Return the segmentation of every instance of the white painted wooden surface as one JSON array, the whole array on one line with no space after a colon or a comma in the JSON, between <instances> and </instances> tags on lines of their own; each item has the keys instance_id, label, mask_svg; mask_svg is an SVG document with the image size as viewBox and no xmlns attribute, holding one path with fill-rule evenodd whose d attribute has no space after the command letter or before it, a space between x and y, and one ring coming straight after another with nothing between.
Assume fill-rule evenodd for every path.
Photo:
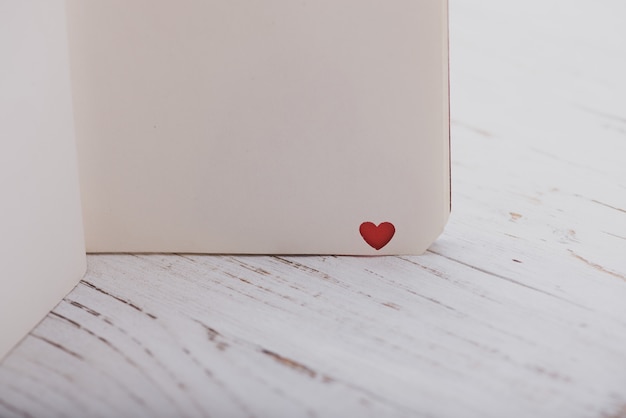
<instances>
[{"instance_id":1,"label":"white painted wooden surface","mask_svg":"<svg viewBox=\"0 0 626 418\"><path fill-rule=\"evenodd\" d=\"M626 3L620 0L532 0L517 2L451 1L453 180L453 214L444 235L422 257L258 257L163 255L92 255L86 279L0 364L0 417L122 416L299 417L626 417L626 42Z\"/></svg>"}]
</instances>

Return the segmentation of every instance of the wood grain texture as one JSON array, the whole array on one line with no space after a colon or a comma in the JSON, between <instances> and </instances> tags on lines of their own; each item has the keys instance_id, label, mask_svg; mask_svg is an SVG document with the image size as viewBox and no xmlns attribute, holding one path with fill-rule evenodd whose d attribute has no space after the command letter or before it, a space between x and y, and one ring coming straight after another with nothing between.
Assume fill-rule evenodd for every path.
<instances>
[{"instance_id":1,"label":"wood grain texture","mask_svg":"<svg viewBox=\"0 0 626 418\"><path fill-rule=\"evenodd\" d=\"M86 279L0 364L0 417L143 417L553 417L625 418L626 414L626 92L625 3L614 0L559 2L555 0L533 0L515 4L486 0L479 4L451 1L453 215L444 235L422 257L283 257L168 255L91 255Z\"/></svg>"}]
</instances>

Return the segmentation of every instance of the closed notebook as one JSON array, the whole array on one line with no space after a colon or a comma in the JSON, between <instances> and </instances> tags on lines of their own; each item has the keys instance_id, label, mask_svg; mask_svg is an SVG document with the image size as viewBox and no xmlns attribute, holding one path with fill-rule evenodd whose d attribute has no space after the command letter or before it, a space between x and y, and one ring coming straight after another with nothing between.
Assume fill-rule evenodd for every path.
<instances>
[{"instance_id":1,"label":"closed notebook","mask_svg":"<svg viewBox=\"0 0 626 418\"><path fill-rule=\"evenodd\" d=\"M284 254L420 254L440 235L449 213L449 182L447 2L440 0L324 0L297 2L290 0L107 0L68 0L68 11L75 118L87 251L95 252L279 253Z\"/></svg>"}]
</instances>

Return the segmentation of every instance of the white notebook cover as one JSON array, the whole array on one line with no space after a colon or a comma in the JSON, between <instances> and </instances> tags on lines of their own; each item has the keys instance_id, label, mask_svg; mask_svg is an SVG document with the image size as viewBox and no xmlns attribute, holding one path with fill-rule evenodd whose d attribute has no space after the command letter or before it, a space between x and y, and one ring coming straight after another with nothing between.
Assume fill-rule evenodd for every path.
<instances>
[{"instance_id":1,"label":"white notebook cover","mask_svg":"<svg viewBox=\"0 0 626 418\"><path fill-rule=\"evenodd\" d=\"M79 194L72 114L64 2L59 0L0 1L0 189L2 193L0 200L0 359L74 287L85 271L85 252Z\"/></svg>"}]
</instances>

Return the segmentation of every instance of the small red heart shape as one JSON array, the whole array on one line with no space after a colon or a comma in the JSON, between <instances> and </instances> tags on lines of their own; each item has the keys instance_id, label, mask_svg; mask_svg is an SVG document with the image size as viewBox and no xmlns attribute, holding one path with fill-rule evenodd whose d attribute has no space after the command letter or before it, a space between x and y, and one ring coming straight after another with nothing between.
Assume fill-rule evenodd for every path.
<instances>
[{"instance_id":1,"label":"small red heart shape","mask_svg":"<svg viewBox=\"0 0 626 418\"><path fill-rule=\"evenodd\" d=\"M365 242L375 249L380 250L388 244L395 234L395 228L393 224L389 222L383 222L377 226L371 222L365 222L360 225L359 231Z\"/></svg>"}]
</instances>

